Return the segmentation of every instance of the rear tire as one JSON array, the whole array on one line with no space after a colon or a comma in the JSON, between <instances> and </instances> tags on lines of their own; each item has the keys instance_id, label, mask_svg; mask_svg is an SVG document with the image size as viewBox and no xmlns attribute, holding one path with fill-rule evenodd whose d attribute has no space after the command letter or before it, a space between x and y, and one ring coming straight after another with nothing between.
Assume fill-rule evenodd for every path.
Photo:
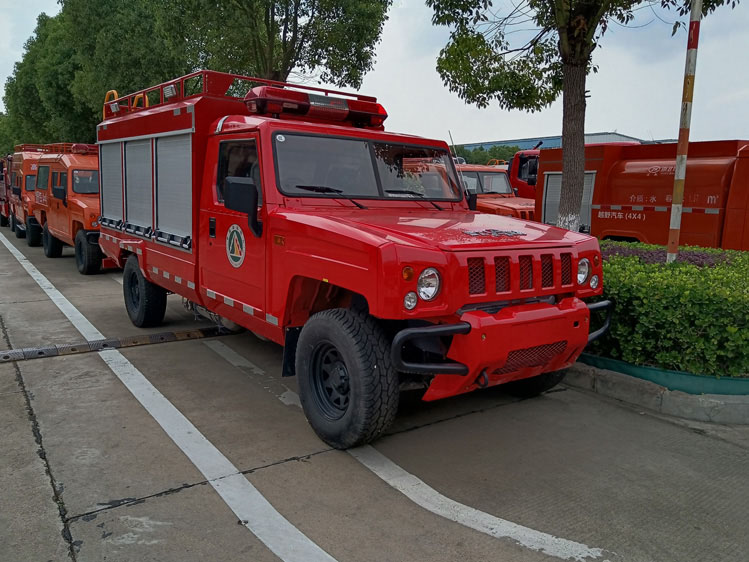
<instances>
[{"instance_id":1,"label":"rear tire","mask_svg":"<svg viewBox=\"0 0 749 562\"><path fill-rule=\"evenodd\" d=\"M47 224L46 222L42 230L42 242L44 253L47 258L59 258L62 254L63 246L62 242L57 239L49 232Z\"/></svg>"},{"instance_id":2,"label":"rear tire","mask_svg":"<svg viewBox=\"0 0 749 562\"><path fill-rule=\"evenodd\" d=\"M130 255L125 265L123 275L123 291L126 308L129 316L133 324L138 327L149 327L161 324L165 314L167 302L167 290L147 280L141 271L136 255Z\"/></svg>"},{"instance_id":3,"label":"rear tire","mask_svg":"<svg viewBox=\"0 0 749 562\"><path fill-rule=\"evenodd\" d=\"M102 260L102 253L100 247L89 242L85 232L81 228L76 235L75 240L75 251L76 263L79 273L85 275L89 275L97 273L101 270Z\"/></svg>"},{"instance_id":4,"label":"rear tire","mask_svg":"<svg viewBox=\"0 0 749 562\"><path fill-rule=\"evenodd\" d=\"M39 247L42 243L42 228L36 225L32 225L27 218L26 224L27 244L31 247Z\"/></svg>"},{"instance_id":5,"label":"rear tire","mask_svg":"<svg viewBox=\"0 0 749 562\"><path fill-rule=\"evenodd\" d=\"M2 215L0 215L0 227L4 227L9 226L9 218Z\"/></svg>"},{"instance_id":6,"label":"rear tire","mask_svg":"<svg viewBox=\"0 0 749 562\"><path fill-rule=\"evenodd\" d=\"M379 437L393 421L398 407L399 395L398 375L390 363L390 343L374 318L364 313L346 309L332 309L317 313L308 320L300 333L296 353L296 371L303 409L312 428L323 441L338 449L344 449L366 443Z\"/></svg>"},{"instance_id":7,"label":"rear tire","mask_svg":"<svg viewBox=\"0 0 749 562\"><path fill-rule=\"evenodd\" d=\"M501 386L507 393L520 398L531 398L539 395L549 390L561 382L564 378L567 370L563 370L546 373L529 378L513 381Z\"/></svg>"},{"instance_id":8,"label":"rear tire","mask_svg":"<svg viewBox=\"0 0 749 562\"><path fill-rule=\"evenodd\" d=\"M10 228L11 232L14 232L15 230L15 215L11 213L9 220L10 224Z\"/></svg>"}]
</instances>

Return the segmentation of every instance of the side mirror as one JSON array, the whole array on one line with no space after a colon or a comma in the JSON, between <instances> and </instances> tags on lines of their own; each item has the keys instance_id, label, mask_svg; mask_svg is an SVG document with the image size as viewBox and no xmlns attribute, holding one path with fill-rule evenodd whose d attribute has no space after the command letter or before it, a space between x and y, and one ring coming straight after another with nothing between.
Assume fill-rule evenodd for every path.
<instances>
[{"instance_id":1,"label":"side mirror","mask_svg":"<svg viewBox=\"0 0 749 562\"><path fill-rule=\"evenodd\" d=\"M515 196L518 196L519 191L517 187L514 187L513 190Z\"/></svg>"},{"instance_id":2,"label":"side mirror","mask_svg":"<svg viewBox=\"0 0 749 562\"><path fill-rule=\"evenodd\" d=\"M257 187L252 178L238 177L226 177L224 181L223 195L225 208L244 213L248 215L248 225L254 236L259 238L262 234L262 224L258 219L258 213L257 209L259 196Z\"/></svg>"},{"instance_id":3,"label":"side mirror","mask_svg":"<svg viewBox=\"0 0 749 562\"><path fill-rule=\"evenodd\" d=\"M52 190L53 197L62 201L65 202L66 198L66 188L63 186L54 186L53 185Z\"/></svg>"},{"instance_id":4,"label":"side mirror","mask_svg":"<svg viewBox=\"0 0 749 562\"><path fill-rule=\"evenodd\" d=\"M469 210L474 210L474 212L477 208L477 193L475 192L467 192L466 195L467 202L468 204Z\"/></svg>"}]
</instances>

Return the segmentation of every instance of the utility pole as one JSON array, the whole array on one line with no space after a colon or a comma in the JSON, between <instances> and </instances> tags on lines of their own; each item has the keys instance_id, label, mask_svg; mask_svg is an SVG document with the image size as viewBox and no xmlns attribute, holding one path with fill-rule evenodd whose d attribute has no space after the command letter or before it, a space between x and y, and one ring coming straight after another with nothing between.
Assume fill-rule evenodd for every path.
<instances>
[{"instance_id":1,"label":"utility pole","mask_svg":"<svg viewBox=\"0 0 749 562\"><path fill-rule=\"evenodd\" d=\"M678 254L685 181L693 96L700 22L702 15L702 0L692 0L688 35L687 50L678 140L674 182L666 263L674 262Z\"/></svg>"}]
</instances>

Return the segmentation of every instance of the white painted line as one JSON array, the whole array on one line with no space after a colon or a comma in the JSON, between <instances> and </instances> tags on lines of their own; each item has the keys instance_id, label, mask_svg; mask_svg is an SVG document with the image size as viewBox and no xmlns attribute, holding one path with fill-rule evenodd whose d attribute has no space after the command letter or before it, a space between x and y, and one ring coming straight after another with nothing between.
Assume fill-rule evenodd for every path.
<instances>
[{"instance_id":1,"label":"white painted line","mask_svg":"<svg viewBox=\"0 0 749 562\"><path fill-rule=\"evenodd\" d=\"M123 285L123 277L122 273L121 273L110 274L110 278L116 282L121 285Z\"/></svg>"},{"instance_id":2,"label":"white painted line","mask_svg":"<svg viewBox=\"0 0 749 562\"><path fill-rule=\"evenodd\" d=\"M287 562L335 562L335 560L283 517L229 460L167 399L158 391L134 365L117 350L106 350L98 353L112 371L203 475L243 524L279 558ZM0 240L61 311L87 340L104 339L103 334L65 298L37 268L0 233Z\"/></svg>"},{"instance_id":3,"label":"white painted line","mask_svg":"<svg viewBox=\"0 0 749 562\"><path fill-rule=\"evenodd\" d=\"M413 475L409 473L369 445L349 450L347 452L388 484L425 509L437 515L496 538L513 540L522 546L564 560L582 561L601 558L605 553L602 549L589 547L583 544L557 537L499 518L457 502L441 494Z\"/></svg>"}]
</instances>

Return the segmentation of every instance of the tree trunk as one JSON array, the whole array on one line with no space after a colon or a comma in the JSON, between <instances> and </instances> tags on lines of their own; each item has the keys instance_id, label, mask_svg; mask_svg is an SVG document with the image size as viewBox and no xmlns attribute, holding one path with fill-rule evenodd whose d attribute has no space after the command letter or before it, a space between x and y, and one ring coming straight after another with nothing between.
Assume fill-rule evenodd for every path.
<instances>
[{"instance_id":1,"label":"tree trunk","mask_svg":"<svg viewBox=\"0 0 749 562\"><path fill-rule=\"evenodd\" d=\"M556 226L577 232L580 227L580 214L584 183L584 171L585 163L584 148L585 144L584 129L586 104L585 89L587 65L564 63L563 68L563 117L562 136L563 158L562 180L559 211Z\"/></svg>"}]
</instances>

